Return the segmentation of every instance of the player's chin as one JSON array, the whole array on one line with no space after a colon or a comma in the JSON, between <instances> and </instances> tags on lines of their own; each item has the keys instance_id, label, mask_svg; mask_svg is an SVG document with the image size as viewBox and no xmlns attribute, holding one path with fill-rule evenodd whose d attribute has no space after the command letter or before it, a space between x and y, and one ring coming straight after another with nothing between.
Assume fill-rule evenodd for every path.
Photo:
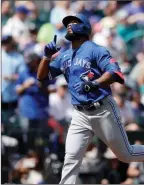
<instances>
[{"instance_id":1,"label":"player's chin","mask_svg":"<svg viewBox=\"0 0 144 185\"><path fill-rule=\"evenodd\" d=\"M65 36L66 39L70 41L77 40L80 38L72 32L67 32Z\"/></svg>"}]
</instances>

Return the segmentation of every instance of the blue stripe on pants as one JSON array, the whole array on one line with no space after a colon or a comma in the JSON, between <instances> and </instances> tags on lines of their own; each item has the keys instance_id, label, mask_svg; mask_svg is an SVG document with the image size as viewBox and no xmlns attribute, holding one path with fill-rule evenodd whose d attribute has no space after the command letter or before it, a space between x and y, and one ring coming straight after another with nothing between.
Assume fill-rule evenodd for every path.
<instances>
[{"instance_id":1,"label":"blue stripe on pants","mask_svg":"<svg viewBox=\"0 0 144 185\"><path fill-rule=\"evenodd\" d=\"M135 156L144 155L144 152L136 153L135 153L131 150L130 145L128 141L127 137L124 130L123 129L121 122L120 122L116 112L114 104L110 101L109 104L110 102L111 107L117 122L120 129L122 135L127 148L129 153L133 156Z\"/></svg>"}]
</instances>

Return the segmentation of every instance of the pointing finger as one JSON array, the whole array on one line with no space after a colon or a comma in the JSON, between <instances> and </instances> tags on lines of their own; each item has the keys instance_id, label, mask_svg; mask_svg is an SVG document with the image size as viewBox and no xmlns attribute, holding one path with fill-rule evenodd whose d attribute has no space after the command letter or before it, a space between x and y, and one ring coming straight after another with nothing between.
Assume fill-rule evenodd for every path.
<instances>
[{"instance_id":1,"label":"pointing finger","mask_svg":"<svg viewBox=\"0 0 144 185\"><path fill-rule=\"evenodd\" d=\"M55 35L53 40L56 45L57 39L57 35Z\"/></svg>"}]
</instances>

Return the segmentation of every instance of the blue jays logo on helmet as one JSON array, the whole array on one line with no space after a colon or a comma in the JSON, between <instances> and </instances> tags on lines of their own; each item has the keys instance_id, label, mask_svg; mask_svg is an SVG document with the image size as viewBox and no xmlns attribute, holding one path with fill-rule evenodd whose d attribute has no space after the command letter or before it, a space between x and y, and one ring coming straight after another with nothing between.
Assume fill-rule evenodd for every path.
<instances>
[{"instance_id":1,"label":"blue jays logo on helmet","mask_svg":"<svg viewBox=\"0 0 144 185\"><path fill-rule=\"evenodd\" d=\"M85 15L81 14L78 14L74 16L72 15L65 17L62 22L63 22L64 26L67 27L67 25L68 25L70 21L76 20L80 23L78 24L73 24L72 26L72 30L75 34L80 35L90 36L92 30L91 25L89 21Z\"/></svg>"}]
</instances>

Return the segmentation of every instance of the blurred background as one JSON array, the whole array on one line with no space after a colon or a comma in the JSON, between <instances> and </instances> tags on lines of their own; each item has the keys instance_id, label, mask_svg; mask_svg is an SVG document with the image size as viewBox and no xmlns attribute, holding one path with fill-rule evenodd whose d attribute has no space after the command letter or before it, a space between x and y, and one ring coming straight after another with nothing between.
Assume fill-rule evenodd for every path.
<instances>
[{"instance_id":1,"label":"blurred background","mask_svg":"<svg viewBox=\"0 0 144 185\"><path fill-rule=\"evenodd\" d=\"M64 37L66 31L62 23L62 19L69 14L78 13L83 13L88 17L92 25L93 32L91 36L92 41L107 48L117 60L125 77L125 85L114 83L112 86L113 95L120 109L123 123L127 132L130 143L144 144L144 1L140 0L126 1L104 1L100 0L94 1L32 1L2 1L2 10L1 8L2 22L2 73L1 80L2 84L1 99L1 148L1 155L2 161L1 172L2 184L6 183L23 184L54 184L59 183L64 157L65 140L68 127L70 123L73 109L70 101L70 97L65 79L61 76L49 82L44 89L36 80L36 74L39 63L43 54L44 45L53 40L53 37L56 33L58 37L58 45L62 46L61 53L69 48L70 44ZM117 160L116 156L95 136L92 142L89 146L83 160L79 176L79 183L94 184L98 183L105 184L133 184L144 184L144 164L139 162L135 163L125 164Z\"/></svg>"}]
</instances>

